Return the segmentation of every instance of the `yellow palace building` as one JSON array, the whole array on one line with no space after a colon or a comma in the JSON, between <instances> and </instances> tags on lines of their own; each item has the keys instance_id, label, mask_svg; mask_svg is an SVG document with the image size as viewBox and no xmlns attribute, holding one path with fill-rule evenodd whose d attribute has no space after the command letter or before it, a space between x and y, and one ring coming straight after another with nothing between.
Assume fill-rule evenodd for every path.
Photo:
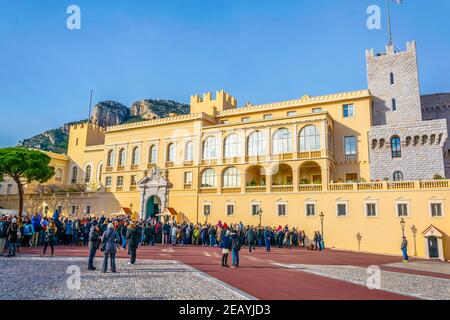
<instances>
[{"instance_id":1,"label":"yellow palace building","mask_svg":"<svg viewBox=\"0 0 450 320\"><path fill-rule=\"evenodd\" d=\"M236 99L224 91L192 96L190 114L102 128L90 122L71 126L67 155L50 154L57 174L44 186L28 185L25 202L27 212L52 212L58 209L64 216L80 216L84 214L109 215L130 209L144 218L153 217L170 207L177 212L176 221L198 223L223 221L253 225L287 226L303 229L310 238L314 231L323 229L325 242L329 248L390 254L399 254L403 231L410 243L410 254L425 258L450 259L450 198L450 180L445 179L448 174L448 141L446 112L436 117L429 117L429 104L438 107L431 96L420 96L416 58L416 46L412 41L404 52L397 52L389 46L383 54L366 53L369 87L365 90L313 97L306 95L297 99L267 104L238 106ZM0 188L0 207L17 209L17 198L12 185ZM450 97L444 94L439 97L439 107L450 111Z\"/></svg>"}]
</instances>

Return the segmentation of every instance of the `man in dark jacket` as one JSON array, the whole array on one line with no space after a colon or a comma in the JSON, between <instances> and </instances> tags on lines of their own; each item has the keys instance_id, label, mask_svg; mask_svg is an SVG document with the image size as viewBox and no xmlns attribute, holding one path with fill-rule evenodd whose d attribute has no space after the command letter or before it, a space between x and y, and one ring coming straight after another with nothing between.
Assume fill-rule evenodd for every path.
<instances>
[{"instance_id":1,"label":"man in dark jacket","mask_svg":"<svg viewBox=\"0 0 450 320\"><path fill-rule=\"evenodd\" d=\"M18 237L18 226L16 220L16 218L13 218L12 221L7 230L7 234L6 234L9 247L8 245L9 251L7 257L14 257L16 254L16 248Z\"/></svg>"},{"instance_id":2,"label":"man in dark jacket","mask_svg":"<svg viewBox=\"0 0 450 320\"><path fill-rule=\"evenodd\" d=\"M131 258L129 263L127 264L131 265L134 265L136 261L136 254L139 242L139 236L138 231L135 224L133 223L132 222L128 228L126 237L128 241L128 254L129 254Z\"/></svg>"},{"instance_id":3,"label":"man in dark jacket","mask_svg":"<svg viewBox=\"0 0 450 320\"><path fill-rule=\"evenodd\" d=\"M97 221L93 221L90 232L89 233L89 248L90 252L88 264L88 270L89 270L93 271L97 269L94 266L94 259L97 251L99 247L100 235L100 230L97 224Z\"/></svg>"},{"instance_id":4,"label":"man in dark jacket","mask_svg":"<svg viewBox=\"0 0 450 320\"><path fill-rule=\"evenodd\" d=\"M247 242L249 246L249 252L252 253L252 247L254 252L256 250L256 246L255 241L256 243L256 235L254 231L253 227L250 227L246 234Z\"/></svg>"}]
</instances>

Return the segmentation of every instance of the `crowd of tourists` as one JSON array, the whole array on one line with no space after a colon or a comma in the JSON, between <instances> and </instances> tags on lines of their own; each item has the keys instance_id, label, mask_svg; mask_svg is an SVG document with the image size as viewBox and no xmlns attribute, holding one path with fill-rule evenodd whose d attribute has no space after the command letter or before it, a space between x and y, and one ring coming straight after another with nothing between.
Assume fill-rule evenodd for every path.
<instances>
[{"instance_id":1,"label":"crowd of tourists","mask_svg":"<svg viewBox=\"0 0 450 320\"><path fill-rule=\"evenodd\" d=\"M312 238L307 237L304 231L296 228L282 227L256 227L242 224L228 224L220 221L216 224L207 223L201 224L169 222L163 223L154 219L134 221L128 216L113 218L84 216L80 218L71 218L61 217L57 211L50 217L44 216L38 213L24 219L20 225L16 217L4 216L0 217L0 256L7 249L7 257L14 257L21 247L43 247L42 256L46 256L49 247L51 258L54 254L55 246L84 246L90 249L89 270L95 270L93 260L98 250L102 251L104 255L103 271L105 272L110 261L111 269L115 273L115 255L118 250L128 250L131 265L136 262L136 251L139 246L153 246L160 244L175 246L198 246L221 247L223 256L222 265L228 268L228 258L230 251L232 256L232 267L239 267L239 252L243 246L247 246L250 253L262 247L269 252L273 246L280 248L305 247L311 250L324 250L324 244L320 232L316 231Z\"/></svg>"}]
</instances>

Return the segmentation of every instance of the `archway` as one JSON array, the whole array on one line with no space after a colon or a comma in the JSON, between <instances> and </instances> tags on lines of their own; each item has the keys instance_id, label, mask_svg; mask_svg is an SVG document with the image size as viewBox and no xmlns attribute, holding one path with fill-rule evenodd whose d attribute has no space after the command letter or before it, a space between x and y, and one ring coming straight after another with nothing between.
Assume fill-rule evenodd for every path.
<instances>
[{"instance_id":1,"label":"archway","mask_svg":"<svg viewBox=\"0 0 450 320\"><path fill-rule=\"evenodd\" d=\"M161 213L161 201L159 197L157 196L152 196L147 200L146 207L145 220L155 218L157 215Z\"/></svg>"}]
</instances>

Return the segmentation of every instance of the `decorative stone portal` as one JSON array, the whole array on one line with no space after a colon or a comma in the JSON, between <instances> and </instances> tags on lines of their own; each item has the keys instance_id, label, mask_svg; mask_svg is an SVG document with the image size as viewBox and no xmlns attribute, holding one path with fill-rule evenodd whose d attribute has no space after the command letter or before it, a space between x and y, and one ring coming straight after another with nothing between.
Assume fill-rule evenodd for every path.
<instances>
[{"instance_id":1,"label":"decorative stone portal","mask_svg":"<svg viewBox=\"0 0 450 320\"><path fill-rule=\"evenodd\" d=\"M140 200L140 217L144 219L151 217L153 217L162 212L167 208L170 185L168 178L168 171L156 167L149 172L145 170L145 176L138 184L141 195Z\"/></svg>"},{"instance_id":2,"label":"decorative stone portal","mask_svg":"<svg viewBox=\"0 0 450 320\"><path fill-rule=\"evenodd\" d=\"M439 259L445 262L443 248L443 243L442 239L444 235L441 231L432 225L422 233L424 237L425 252L425 256L431 259Z\"/></svg>"}]
</instances>

